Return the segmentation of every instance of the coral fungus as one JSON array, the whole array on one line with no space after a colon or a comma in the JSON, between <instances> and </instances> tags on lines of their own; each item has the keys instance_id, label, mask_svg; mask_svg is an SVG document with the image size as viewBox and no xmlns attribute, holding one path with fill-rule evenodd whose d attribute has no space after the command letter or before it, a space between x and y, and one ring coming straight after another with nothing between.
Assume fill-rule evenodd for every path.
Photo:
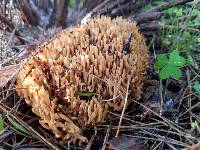
<instances>
[{"instance_id":1,"label":"coral fungus","mask_svg":"<svg viewBox=\"0 0 200 150\"><path fill-rule=\"evenodd\" d=\"M37 52L33 55L29 56L27 61L21 70L17 77L17 89L18 95L24 97L27 103L32 106L32 111L40 117L40 123L43 127L52 131L57 137L61 137L66 140L73 141L78 140L84 142L88 139L82 134L82 130L88 125L102 122L106 119L107 111L121 110L124 104L124 98L126 86L128 81L127 77L131 76L129 91L129 97L138 100L141 95L143 82L148 64L148 57L147 48L145 44L144 38L139 32L135 22L128 21L119 17L113 19L103 16L97 16L86 23L64 30L58 34L48 42L39 47Z\"/></svg>"}]
</instances>

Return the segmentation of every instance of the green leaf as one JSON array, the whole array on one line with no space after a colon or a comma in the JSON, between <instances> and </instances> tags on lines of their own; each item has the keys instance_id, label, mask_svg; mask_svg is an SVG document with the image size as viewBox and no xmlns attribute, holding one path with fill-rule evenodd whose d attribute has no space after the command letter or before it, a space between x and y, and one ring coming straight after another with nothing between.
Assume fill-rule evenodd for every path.
<instances>
[{"instance_id":1,"label":"green leaf","mask_svg":"<svg viewBox=\"0 0 200 150\"><path fill-rule=\"evenodd\" d=\"M160 74L160 78L162 79L166 79L170 77L170 69L169 65L167 65L161 69Z\"/></svg>"},{"instance_id":2,"label":"green leaf","mask_svg":"<svg viewBox=\"0 0 200 150\"><path fill-rule=\"evenodd\" d=\"M170 76L173 78L180 78L182 76L182 72L181 71L177 66L171 65L170 64L171 71L170 72Z\"/></svg>"},{"instance_id":3,"label":"green leaf","mask_svg":"<svg viewBox=\"0 0 200 150\"><path fill-rule=\"evenodd\" d=\"M164 13L170 15L170 16L174 14L179 17L183 15L183 9L181 8L176 7L172 7L163 11Z\"/></svg>"},{"instance_id":4,"label":"green leaf","mask_svg":"<svg viewBox=\"0 0 200 150\"><path fill-rule=\"evenodd\" d=\"M195 25L199 25L200 23L200 17L196 17L196 19L194 19L194 21Z\"/></svg>"},{"instance_id":5,"label":"green leaf","mask_svg":"<svg viewBox=\"0 0 200 150\"><path fill-rule=\"evenodd\" d=\"M167 55L165 54L159 54L157 57L156 61L155 68L159 70L160 69L162 68L167 64L168 60Z\"/></svg>"},{"instance_id":6,"label":"green leaf","mask_svg":"<svg viewBox=\"0 0 200 150\"><path fill-rule=\"evenodd\" d=\"M167 46L171 44L170 40L167 38L166 38L162 40L162 44L165 46Z\"/></svg>"},{"instance_id":7,"label":"green leaf","mask_svg":"<svg viewBox=\"0 0 200 150\"><path fill-rule=\"evenodd\" d=\"M183 15L183 10L184 9L180 8L175 11L176 15L180 17L181 16Z\"/></svg>"},{"instance_id":8,"label":"green leaf","mask_svg":"<svg viewBox=\"0 0 200 150\"><path fill-rule=\"evenodd\" d=\"M161 69L160 74L160 78L162 79L166 79L170 77L174 78L178 78L182 76L182 72L181 71L178 67L173 65L173 64L168 63L166 66Z\"/></svg>"},{"instance_id":9,"label":"green leaf","mask_svg":"<svg viewBox=\"0 0 200 150\"><path fill-rule=\"evenodd\" d=\"M194 90L198 93L200 94L200 83L196 81L193 86Z\"/></svg>"},{"instance_id":10,"label":"green leaf","mask_svg":"<svg viewBox=\"0 0 200 150\"><path fill-rule=\"evenodd\" d=\"M172 7L163 11L165 14L171 15L178 10L177 9L176 7Z\"/></svg>"},{"instance_id":11,"label":"green leaf","mask_svg":"<svg viewBox=\"0 0 200 150\"><path fill-rule=\"evenodd\" d=\"M186 31L184 31L183 34L183 38L186 38L187 39L191 37L190 32Z\"/></svg>"},{"instance_id":12,"label":"green leaf","mask_svg":"<svg viewBox=\"0 0 200 150\"><path fill-rule=\"evenodd\" d=\"M69 5L71 8L75 8L76 2L75 0L69 0Z\"/></svg>"},{"instance_id":13,"label":"green leaf","mask_svg":"<svg viewBox=\"0 0 200 150\"><path fill-rule=\"evenodd\" d=\"M191 125L191 129L194 129L192 130L196 129L197 125L196 127L196 122L192 122Z\"/></svg>"},{"instance_id":14,"label":"green leaf","mask_svg":"<svg viewBox=\"0 0 200 150\"><path fill-rule=\"evenodd\" d=\"M4 121L2 115L0 113L0 133L3 129L4 131Z\"/></svg>"},{"instance_id":15,"label":"green leaf","mask_svg":"<svg viewBox=\"0 0 200 150\"><path fill-rule=\"evenodd\" d=\"M81 97L91 97L96 95L96 93L88 92L78 92L78 95Z\"/></svg>"},{"instance_id":16,"label":"green leaf","mask_svg":"<svg viewBox=\"0 0 200 150\"><path fill-rule=\"evenodd\" d=\"M169 62L174 65L179 67L183 67L186 63L186 59L183 57L179 55L179 51L177 50L175 50L171 52L169 56Z\"/></svg>"},{"instance_id":17,"label":"green leaf","mask_svg":"<svg viewBox=\"0 0 200 150\"><path fill-rule=\"evenodd\" d=\"M195 62L192 56L190 55L188 55L187 58L187 63L191 65L194 65L195 63Z\"/></svg>"},{"instance_id":18,"label":"green leaf","mask_svg":"<svg viewBox=\"0 0 200 150\"><path fill-rule=\"evenodd\" d=\"M144 11L146 11L151 10L149 9L153 6L149 4L148 5L144 5L144 9L143 7Z\"/></svg>"},{"instance_id":19,"label":"green leaf","mask_svg":"<svg viewBox=\"0 0 200 150\"><path fill-rule=\"evenodd\" d=\"M9 114L5 115L7 116L8 120L13 127L17 130L21 132L26 134L31 135L31 133L21 125L19 124L11 118Z\"/></svg>"}]
</instances>

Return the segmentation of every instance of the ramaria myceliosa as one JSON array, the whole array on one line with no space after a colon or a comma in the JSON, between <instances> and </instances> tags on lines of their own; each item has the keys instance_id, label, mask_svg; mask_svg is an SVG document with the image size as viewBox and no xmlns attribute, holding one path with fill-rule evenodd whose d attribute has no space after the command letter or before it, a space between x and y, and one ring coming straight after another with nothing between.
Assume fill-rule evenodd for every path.
<instances>
[{"instance_id":1,"label":"ramaria myceliosa","mask_svg":"<svg viewBox=\"0 0 200 150\"><path fill-rule=\"evenodd\" d=\"M148 57L147 48L143 37L139 32L135 22L128 21L119 17L112 19L110 17L98 16L86 23L81 25L64 30L56 35L51 41L38 48L39 52L28 57L27 61L21 70L17 77L17 91L19 95L25 98L26 102L32 106L32 111L40 117L40 122L43 127L52 131L57 137L61 137L66 140L73 141L78 140L84 142L88 139L82 134L82 130L88 125L102 122L106 119L107 111L117 111L121 110L124 104L124 92L127 86L128 76L131 76L129 90L129 97L136 100L140 99L143 82L148 64Z\"/></svg>"}]
</instances>

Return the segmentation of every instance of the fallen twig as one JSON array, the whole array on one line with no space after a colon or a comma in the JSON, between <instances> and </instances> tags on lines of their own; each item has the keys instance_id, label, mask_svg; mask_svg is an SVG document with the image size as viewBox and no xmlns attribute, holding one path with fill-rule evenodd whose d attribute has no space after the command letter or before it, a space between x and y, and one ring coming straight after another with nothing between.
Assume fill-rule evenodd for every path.
<instances>
[{"instance_id":1,"label":"fallen twig","mask_svg":"<svg viewBox=\"0 0 200 150\"><path fill-rule=\"evenodd\" d=\"M105 138L104 139L103 145L101 150L105 150L106 148L106 144L109 136L110 130L110 126L108 126Z\"/></svg>"},{"instance_id":2,"label":"fallen twig","mask_svg":"<svg viewBox=\"0 0 200 150\"><path fill-rule=\"evenodd\" d=\"M155 7L149 11L148 12L162 11L163 10L167 9L171 7L185 4L194 0L175 0L177 1L171 0L171 1L164 3L156 7Z\"/></svg>"},{"instance_id":3,"label":"fallen twig","mask_svg":"<svg viewBox=\"0 0 200 150\"><path fill-rule=\"evenodd\" d=\"M149 13L145 15L138 15L129 17L129 19L136 21L138 23L142 23L148 21L156 20L160 18L163 14L164 13L158 12L151 12L153 13Z\"/></svg>"},{"instance_id":4,"label":"fallen twig","mask_svg":"<svg viewBox=\"0 0 200 150\"><path fill-rule=\"evenodd\" d=\"M4 16L0 14L0 20L7 25L8 25L8 31L11 32L14 30L15 35L17 36L21 43L21 44L25 44L25 41L20 37L22 37L21 33L17 30L16 29L15 31L15 27L14 24L10 21Z\"/></svg>"},{"instance_id":5,"label":"fallen twig","mask_svg":"<svg viewBox=\"0 0 200 150\"><path fill-rule=\"evenodd\" d=\"M57 27L60 26L64 26L64 22L66 18L67 14L68 2L67 0L57 0L55 5L54 8L54 9L49 21L48 27L57 26Z\"/></svg>"},{"instance_id":6,"label":"fallen twig","mask_svg":"<svg viewBox=\"0 0 200 150\"><path fill-rule=\"evenodd\" d=\"M37 19L35 15L35 14L32 9L31 9L27 0L17 0L17 2L18 6L23 14L25 19L28 23L33 25L37 25L38 21L37 23Z\"/></svg>"},{"instance_id":7,"label":"fallen twig","mask_svg":"<svg viewBox=\"0 0 200 150\"><path fill-rule=\"evenodd\" d=\"M120 128L122 121L125 111L128 99L128 95L129 93L128 92L131 78L131 77L129 74L128 79L127 88L126 95L123 108L120 119L118 126L118 127L115 137L118 137L119 131L120 133Z\"/></svg>"},{"instance_id":8,"label":"fallen twig","mask_svg":"<svg viewBox=\"0 0 200 150\"><path fill-rule=\"evenodd\" d=\"M199 27L198 26L195 28L190 27L182 25L178 26L168 25L153 23L151 24L141 24L140 26L140 30L143 31L150 31L162 29L173 29L175 28L187 30L193 32L199 33L200 32L199 29L195 29Z\"/></svg>"}]
</instances>

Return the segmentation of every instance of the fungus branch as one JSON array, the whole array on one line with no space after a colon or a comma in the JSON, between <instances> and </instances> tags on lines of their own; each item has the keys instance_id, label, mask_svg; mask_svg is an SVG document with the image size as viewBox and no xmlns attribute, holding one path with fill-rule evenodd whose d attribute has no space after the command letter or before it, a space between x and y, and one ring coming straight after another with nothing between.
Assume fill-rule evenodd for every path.
<instances>
[{"instance_id":1,"label":"fungus branch","mask_svg":"<svg viewBox=\"0 0 200 150\"><path fill-rule=\"evenodd\" d=\"M40 122L43 127L52 131L58 138L63 137L63 140L88 142L82 133L82 127L91 124L96 124L107 120L107 111L112 110L121 111L123 108L122 117L119 126L120 127L126 106L127 106L128 95L134 99L139 100L142 92L143 81L145 77L148 60L148 54L144 38L139 32L136 23L127 21L120 17L116 18L114 22L110 17L98 16L86 24L60 32L59 34L45 45L38 48L37 55L30 55L29 60L20 71L17 77L17 89L18 95L24 97L27 103L32 105L33 110L40 118ZM84 43L86 40L90 43L88 47L83 44L77 46L73 43ZM127 91L126 99L121 99L120 95L124 95ZM124 45L127 41L126 52L124 54ZM103 41L98 39L103 35L105 37ZM131 42L131 38L134 38L134 42ZM137 78L130 82L131 78ZM39 87L38 91L33 88ZM81 54L87 52L86 56ZM84 36L84 40L79 38ZM57 59L58 54L61 59ZM39 96L40 100L36 100ZM123 40L123 43L118 42ZM128 40L126 40L128 35Z\"/></svg>"}]
</instances>

